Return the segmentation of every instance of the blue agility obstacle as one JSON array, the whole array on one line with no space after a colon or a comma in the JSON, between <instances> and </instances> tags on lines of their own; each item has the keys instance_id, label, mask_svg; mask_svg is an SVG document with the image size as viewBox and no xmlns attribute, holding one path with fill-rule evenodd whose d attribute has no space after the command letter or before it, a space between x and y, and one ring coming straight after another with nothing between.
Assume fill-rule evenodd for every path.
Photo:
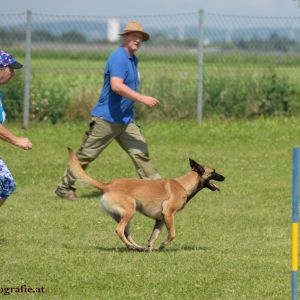
<instances>
[{"instance_id":1,"label":"blue agility obstacle","mask_svg":"<svg viewBox=\"0 0 300 300\"><path fill-rule=\"evenodd\" d=\"M298 300L298 193L299 171L299 148L294 146L293 151L293 190L292 213L292 276L292 300Z\"/></svg>"}]
</instances>

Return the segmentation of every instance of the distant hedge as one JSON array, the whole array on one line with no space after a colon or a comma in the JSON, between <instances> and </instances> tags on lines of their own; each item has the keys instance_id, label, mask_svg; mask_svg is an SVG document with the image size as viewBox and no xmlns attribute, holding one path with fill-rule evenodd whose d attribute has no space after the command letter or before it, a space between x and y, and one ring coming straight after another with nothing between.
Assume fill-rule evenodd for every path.
<instances>
[{"instance_id":1,"label":"distant hedge","mask_svg":"<svg viewBox=\"0 0 300 300\"><path fill-rule=\"evenodd\" d=\"M274 70L266 70L263 74L244 77L227 77L207 74L204 79L203 94L203 114L204 118L216 115L225 118L251 118L259 116L276 116L280 115L289 116L300 114L300 103L298 99L300 86L296 81L279 74ZM88 119L91 108L97 101L102 83L97 76L85 74L58 75L52 74L37 74L32 76L31 85L31 95L30 116L31 120L56 122L61 121L72 121ZM137 119L165 119L195 119L197 108L197 81L189 78L171 77L172 74L168 77L158 75L143 81L141 85L141 92L150 95L155 95L160 101L160 105L156 108L148 108L140 104L136 104L136 113ZM7 85L0 87L5 94L4 105L10 120L22 120L24 89L24 76L18 73L15 78Z\"/></svg>"}]
</instances>

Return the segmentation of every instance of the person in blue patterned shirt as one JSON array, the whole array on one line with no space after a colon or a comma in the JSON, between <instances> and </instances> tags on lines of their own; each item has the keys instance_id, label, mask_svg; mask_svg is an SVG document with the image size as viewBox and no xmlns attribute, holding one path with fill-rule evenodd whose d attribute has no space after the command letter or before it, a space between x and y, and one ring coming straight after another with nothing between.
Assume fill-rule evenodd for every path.
<instances>
[{"instance_id":1,"label":"person in blue patterned shirt","mask_svg":"<svg viewBox=\"0 0 300 300\"><path fill-rule=\"evenodd\" d=\"M3 101L3 94L0 90L0 139L1 139L16 146L25 150L28 150L32 148L32 143L28 138L22 137L17 137L6 128L3 124L6 117L2 101ZM21 64L14 59L12 55L7 52L0 50L0 85L7 84L13 77L15 73L14 69L18 69L22 68L22 64ZM11 173L8 168L3 159L0 158L0 206L2 206L5 201L8 197L15 189L15 182Z\"/></svg>"}]
</instances>

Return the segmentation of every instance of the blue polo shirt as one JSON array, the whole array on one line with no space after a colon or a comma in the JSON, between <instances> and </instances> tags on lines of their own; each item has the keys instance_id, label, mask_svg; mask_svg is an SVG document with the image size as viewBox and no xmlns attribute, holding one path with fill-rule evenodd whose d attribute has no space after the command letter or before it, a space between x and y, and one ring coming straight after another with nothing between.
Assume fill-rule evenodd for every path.
<instances>
[{"instance_id":1,"label":"blue polo shirt","mask_svg":"<svg viewBox=\"0 0 300 300\"><path fill-rule=\"evenodd\" d=\"M130 88L137 92L139 84L138 67L137 69L138 61L136 55L131 57L123 47L119 47L110 55L106 63L104 74L104 81L102 91L98 101L92 110L91 115L96 117L100 117L109 122L125 124L133 122L134 118L134 101L124 97L112 91L110 83L110 78L115 77L122 78L124 83Z\"/></svg>"}]
</instances>

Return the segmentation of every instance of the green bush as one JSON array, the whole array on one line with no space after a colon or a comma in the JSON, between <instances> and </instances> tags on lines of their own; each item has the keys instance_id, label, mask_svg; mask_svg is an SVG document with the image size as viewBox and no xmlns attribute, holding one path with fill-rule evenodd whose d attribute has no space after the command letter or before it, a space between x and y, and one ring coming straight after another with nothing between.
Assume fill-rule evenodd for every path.
<instances>
[{"instance_id":1,"label":"green bush","mask_svg":"<svg viewBox=\"0 0 300 300\"><path fill-rule=\"evenodd\" d=\"M255 115L253 116L260 115L272 116L277 115L291 115L292 112L291 107L291 103L295 94L295 89L293 84L287 79L283 77L279 77L274 71L269 71L256 81L256 88L254 91L254 98L250 99L249 107L248 108L249 110L246 114L247 116ZM251 107L253 109L249 109Z\"/></svg>"},{"instance_id":2,"label":"green bush","mask_svg":"<svg viewBox=\"0 0 300 300\"><path fill-rule=\"evenodd\" d=\"M30 105L31 118L39 121L44 120L48 120L52 123L56 123L57 121L63 119L66 111L70 103L69 92L69 88L62 76L57 76L56 80L46 77L42 80L32 80L31 89L31 107Z\"/></svg>"},{"instance_id":3,"label":"green bush","mask_svg":"<svg viewBox=\"0 0 300 300\"><path fill-rule=\"evenodd\" d=\"M83 89L79 91L76 91L72 97L72 101L66 111L66 120L71 121L79 121L88 120L90 117L90 113L95 104L97 99L96 98L94 93L89 89Z\"/></svg>"},{"instance_id":4,"label":"green bush","mask_svg":"<svg viewBox=\"0 0 300 300\"><path fill-rule=\"evenodd\" d=\"M295 99L296 91L295 86L289 79L278 76L274 70L271 70L259 76L254 75L249 78L242 77L238 78L211 77L206 80L204 86L204 115L218 115L226 118L231 117L241 118L248 117L286 115L296 115L300 113L300 106L295 105Z\"/></svg>"},{"instance_id":5,"label":"green bush","mask_svg":"<svg viewBox=\"0 0 300 300\"><path fill-rule=\"evenodd\" d=\"M288 116L300 114L300 106L297 96L300 91L300 86L291 79L278 74L275 70L270 69L259 75L255 74L248 76L219 76L214 73L208 73L204 75L203 96L203 116L207 117L216 115L225 118L251 118L259 116L274 116L281 115ZM99 89L102 79L93 74L46 74L37 73L32 76L30 94L31 98L30 111L30 119L40 121L49 121L54 124L60 120L81 120L89 118L91 108L96 102L99 96ZM155 120L160 119L195 119L197 111L197 79L187 72L177 72L180 74L161 73L156 76L150 75L141 82L141 90L143 94L154 96L161 101L157 108L148 108L141 104L136 104L136 115L137 119ZM20 120L22 116L24 91L24 78L20 72L9 85L2 86L5 96L4 104L8 115L11 120Z\"/></svg>"},{"instance_id":6,"label":"green bush","mask_svg":"<svg viewBox=\"0 0 300 300\"><path fill-rule=\"evenodd\" d=\"M160 102L157 108L149 108L143 105L136 105L136 112L137 118L146 119L185 119L191 119L196 117L197 97L197 82L194 81L183 75L181 78L177 78L175 79L163 77L155 78L147 78L141 85L141 93L158 98Z\"/></svg>"},{"instance_id":7,"label":"green bush","mask_svg":"<svg viewBox=\"0 0 300 300\"><path fill-rule=\"evenodd\" d=\"M52 123L57 123L58 121L69 120L80 120L84 117L89 115L89 109L91 106L91 101L95 102L98 96L98 81L95 85L95 80L92 80L89 75L83 76L76 74L60 75L54 76L53 74L45 75L41 78L39 74L33 77L31 88L31 118L39 121L48 120Z\"/></svg>"}]
</instances>

